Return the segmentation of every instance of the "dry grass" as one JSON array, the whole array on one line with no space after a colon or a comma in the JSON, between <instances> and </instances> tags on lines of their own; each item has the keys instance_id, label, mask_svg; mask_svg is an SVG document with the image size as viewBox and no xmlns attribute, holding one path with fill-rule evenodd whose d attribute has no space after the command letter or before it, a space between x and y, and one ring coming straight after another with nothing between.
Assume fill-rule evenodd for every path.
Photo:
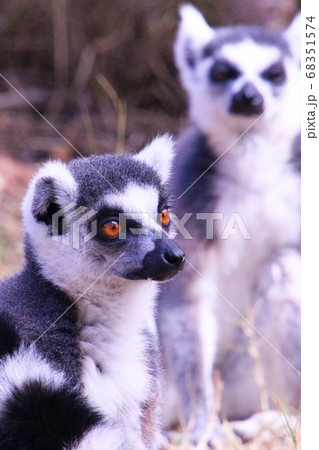
<instances>
[{"instance_id":1,"label":"dry grass","mask_svg":"<svg viewBox=\"0 0 319 450\"><path fill-rule=\"evenodd\" d=\"M297 411L295 416L290 416L282 411L284 417L279 426L274 426L275 422L269 421L267 425L265 420L264 425L254 439L244 443L234 432L230 423L223 420L223 435L216 443L215 450L300 450L301 446L300 414ZM211 417L206 430L197 446L191 445L188 439L187 428L174 432L170 432L170 442L163 446L163 450L208 450L207 442L214 429L221 404L223 385L219 371L214 371L214 381L215 393L214 397L215 405L215 410ZM264 385L261 389L265 390Z\"/></svg>"},{"instance_id":2,"label":"dry grass","mask_svg":"<svg viewBox=\"0 0 319 450\"><path fill-rule=\"evenodd\" d=\"M20 203L25 192L26 186L33 173L33 168L20 163L5 155L0 155L0 165L1 169L0 176L0 217L1 221L0 234L0 278L12 274L22 264L23 246L23 232L21 222Z\"/></svg>"},{"instance_id":3,"label":"dry grass","mask_svg":"<svg viewBox=\"0 0 319 450\"><path fill-rule=\"evenodd\" d=\"M286 426L276 430L269 427L265 427L260 434L250 441L245 443L242 442L239 437L234 434L229 423L225 422L223 424L224 436L220 440L216 442L216 450L301 450L301 440L300 419L294 420L294 425L288 424L288 418ZM162 450L208 450L207 441L204 435L196 447L188 442L187 433L182 431L178 433L170 433L171 442L164 445Z\"/></svg>"},{"instance_id":4,"label":"dry grass","mask_svg":"<svg viewBox=\"0 0 319 450\"><path fill-rule=\"evenodd\" d=\"M159 110L176 117L185 111L185 99L179 84L173 60L172 49L178 18L177 9L184 0L170 0L154 2L143 0L119 0L115 3L110 0L2 0L0 4L0 71L4 70L9 77L14 77L23 89L32 86L49 88L40 102L45 109L56 114L62 111L79 111L82 100L89 101L89 108L98 106L101 92L96 83L97 74L102 74L121 99L131 107L152 110ZM298 6L298 0L266 0L262 3L251 0L196 0L192 2L201 9L211 24L252 23L267 24L275 28L281 28L290 21ZM0 90L6 90L3 85Z\"/></svg>"},{"instance_id":5,"label":"dry grass","mask_svg":"<svg viewBox=\"0 0 319 450\"><path fill-rule=\"evenodd\" d=\"M245 444L240 443L240 441L235 437L230 440L217 445L215 450L298 450L301 448L300 445L295 445L290 438L280 438L273 437L267 443L263 439L257 438L250 442ZM168 445L161 450L208 450L208 446L198 446L194 447L186 443L182 443L177 445Z\"/></svg>"}]
</instances>

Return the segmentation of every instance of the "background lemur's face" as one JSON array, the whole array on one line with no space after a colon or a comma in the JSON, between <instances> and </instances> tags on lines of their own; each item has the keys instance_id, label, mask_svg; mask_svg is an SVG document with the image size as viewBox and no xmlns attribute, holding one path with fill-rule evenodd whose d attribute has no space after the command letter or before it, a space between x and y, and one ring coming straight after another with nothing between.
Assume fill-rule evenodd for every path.
<instances>
[{"instance_id":1,"label":"background lemur's face","mask_svg":"<svg viewBox=\"0 0 319 450\"><path fill-rule=\"evenodd\" d=\"M191 117L204 132L213 126L222 124L232 130L242 131L264 113L261 123L280 116L298 101L295 90L287 91L277 103L276 100L299 78L299 19L283 33L275 32L258 27L239 27L223 28L216 30L208 26L201 14L188 4L181 9L181 21L175 47L175 56L183 84L189 96Z\"/></svg>"},{"instance_id":2,"label":"background lemur's face","mask_svg":"<svg viewBox=\"0 0 319 450\"><path fill-rule=\"evenodd\" d=\"M150 279L162 281L174 276L181 268L184 257L182 250L169 238L171 227L169 215L169 200L164 185L167 180L172 156L172 142L167 136L157 139L136 156L124 156L106 155L74 160L68 165L51 161L41 169L31 185L24 203L24 220L28 237L46 276L57 284L67 289L67 277L70 281L77 277L85 279L89 282L99 277L107 270L105 277L119 277L123 279Z\"/></svg>"}]
</instances>

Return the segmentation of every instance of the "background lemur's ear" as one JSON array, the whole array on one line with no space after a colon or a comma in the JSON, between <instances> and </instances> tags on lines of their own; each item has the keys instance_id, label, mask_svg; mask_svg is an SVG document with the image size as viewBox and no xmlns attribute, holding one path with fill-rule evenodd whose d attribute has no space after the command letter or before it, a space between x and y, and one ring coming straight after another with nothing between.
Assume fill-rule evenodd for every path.
<instances>
[{"instance_id":1,"label":"background lemur's ear","mask_svg":"<svg viewBox=\"0 0 319 450\"><path fill-rule=\"evenodd\" d=\"M293 20L289 27L284 31L284 36L285 38L288 42L292 53L295 59L299 62L300 62L301 58L301 14L299 13Z\"/></svg>"},{"instance_id":2,"label":"background lemur's ear","mask_svg":"<svg viewBox=\"0 0 319 450\"><path fill-rule=\"evenodd\" d=\"M174 156L174 143L172 138L168 135L163 135L155 139L139 153L133 157L152 167L160 176L161 180L165 183L169 178L172 160Z\"/></svg>"},{"instance_id":3,"label":"background lemur's ear","mask_svg":"<svg viewBox=\"0 0 319 450\"><path fill-rule=\"evenodd\" d=\"M28 222L28 217L30 220L30 215L38 222L48 225L52 225L52 215L63 208L65 208L71 204L76 200L76 182L65 164L58 162L49 162L42 167L31 183L27 194L23 203L24 220Z\"/></svg>"},{"instance_id":4,"label":"background lemur's ear","mask_svg":"<svg viewBox=\"0 0 319 450\"><path fill-rule=\"evenodd\" d=\"M213 29L209 26L201 13L191 4L186 4L181 6L179 11L181 19L180 22L174 48L176 64L182 77L183 83L185 74L192 72L198 60L202 55L202 50L204 46L212 40L215 33Z\"/></svg>"}]
</instances>

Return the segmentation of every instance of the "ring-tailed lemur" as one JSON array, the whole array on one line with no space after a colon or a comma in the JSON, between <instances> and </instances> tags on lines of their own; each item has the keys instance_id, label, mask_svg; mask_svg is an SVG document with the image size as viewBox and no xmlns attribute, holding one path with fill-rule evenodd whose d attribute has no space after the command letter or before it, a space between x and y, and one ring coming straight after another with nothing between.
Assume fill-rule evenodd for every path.
<instances>
[{"instance_id":1,"label":"ring-tailed lemur","mask_svg":"<svg viewBox=\"0 0 319 450\"><path fill-rule=\"evenodd\" d=\"M3 282L0 291L0 450L84 449L105 450L156 449L158 436L158 405L160 389L160 370L156 329L153 314L157 283L173 277L181 269L184 257L182 250L170 239L169 201L165 186L172 157L172 141L166 136L157 139L136 156L96 156L72 161L67 165L54 161L45 164L31 183L23 204L24 223L26 234L25 266L21 273Z\"/></svg>"},{"instance_id":2,"label":"ring-tailed lemur","mask_svg":"<svg viewBox=\"0 0 319 450\"><path fill-rule=\"evenodd\" d=\"M185 213L194 213L181 222L192 238L178 238L187 254L189 263L181 276L166 285L159 304L159 327L167 373L167 396L164 418L168 428L181 417L189 426L191 437L195 442L203 437L214 404L213 365L221 371L224 388L220 416L229 420L244 419L261 410L282 404L298 407L299 401L300 339L299 250L300 234L299 119L299 74L300 68L299 17L283 33L253 26L238 26L215 29L211 28L200 13L190 5L181 7L181 20L175 45L175 56L182 83L188 95L191 127L179 140L171 185L176 199L176 213L180 220Z\"/></svg>"}]
</instances>

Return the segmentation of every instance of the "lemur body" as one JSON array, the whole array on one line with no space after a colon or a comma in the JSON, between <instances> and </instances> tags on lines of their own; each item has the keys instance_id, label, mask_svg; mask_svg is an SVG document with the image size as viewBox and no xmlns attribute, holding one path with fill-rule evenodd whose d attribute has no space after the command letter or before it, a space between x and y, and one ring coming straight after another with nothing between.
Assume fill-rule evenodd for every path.
<instances>
[{"instance_id":1,"label":"lemur body","mask_svg":"<svg viewBox=\"0 0 319 450\"><path fill-rule=\"evenodd\" d=\"M65 449L123 450L158 448L158 412L161 374L156 330L154 320L154 303L157 290L157 283L175 275L181 267L183 253L168 237L170 225L165 222L165 232L162 239L155 239L155 232L163 231L159 218L162 210L168 207L168 197L164 186L168 175L173 146L167 137L156 140L136 156L102 156L74 161L67 165L51 161L41 169L31 184L23 206L26 241L25 266L21 273L3 282L0 289L1 342L0 347L0 448L8 450ZM120 217L122 213L129 226L125 240L115 233L121 233ZM133 233L131 227L139 229L143 233Z\"/></svg>"},{"instance_id":2,"label":"lemur body","mask_svg":"<svg viewBox=\"0 0 319 450\"><path fill-rule=\"evenodd\" d=\"M224 386L220 415L229 420L243 420L266 407L278 406L278 402L295 407L299 406L300 334L299 250L300 238L300 213L299 140L298 81L299 77L298 24L294 23L283 34L256 27L233 27L215 30L208 26L201 14L188 4L181 9L182 18L175 46L175 55L183 85L189 97L191 128L179 139L171 186L176 199L176 215L180 218L186 213L194 213L185 225L193 239L178 238L185 250L189 264L182 275L165 286L160 303L159 327L167 373L166 426L170 427L180 416L189 427L192 440L198 442L204 435L214 403L213 367L220 369ZM257 342L258 352L251 356L253 342ZM213 445L216 436L213 431L210 441Z\"/></svg>"}]
</instances>

